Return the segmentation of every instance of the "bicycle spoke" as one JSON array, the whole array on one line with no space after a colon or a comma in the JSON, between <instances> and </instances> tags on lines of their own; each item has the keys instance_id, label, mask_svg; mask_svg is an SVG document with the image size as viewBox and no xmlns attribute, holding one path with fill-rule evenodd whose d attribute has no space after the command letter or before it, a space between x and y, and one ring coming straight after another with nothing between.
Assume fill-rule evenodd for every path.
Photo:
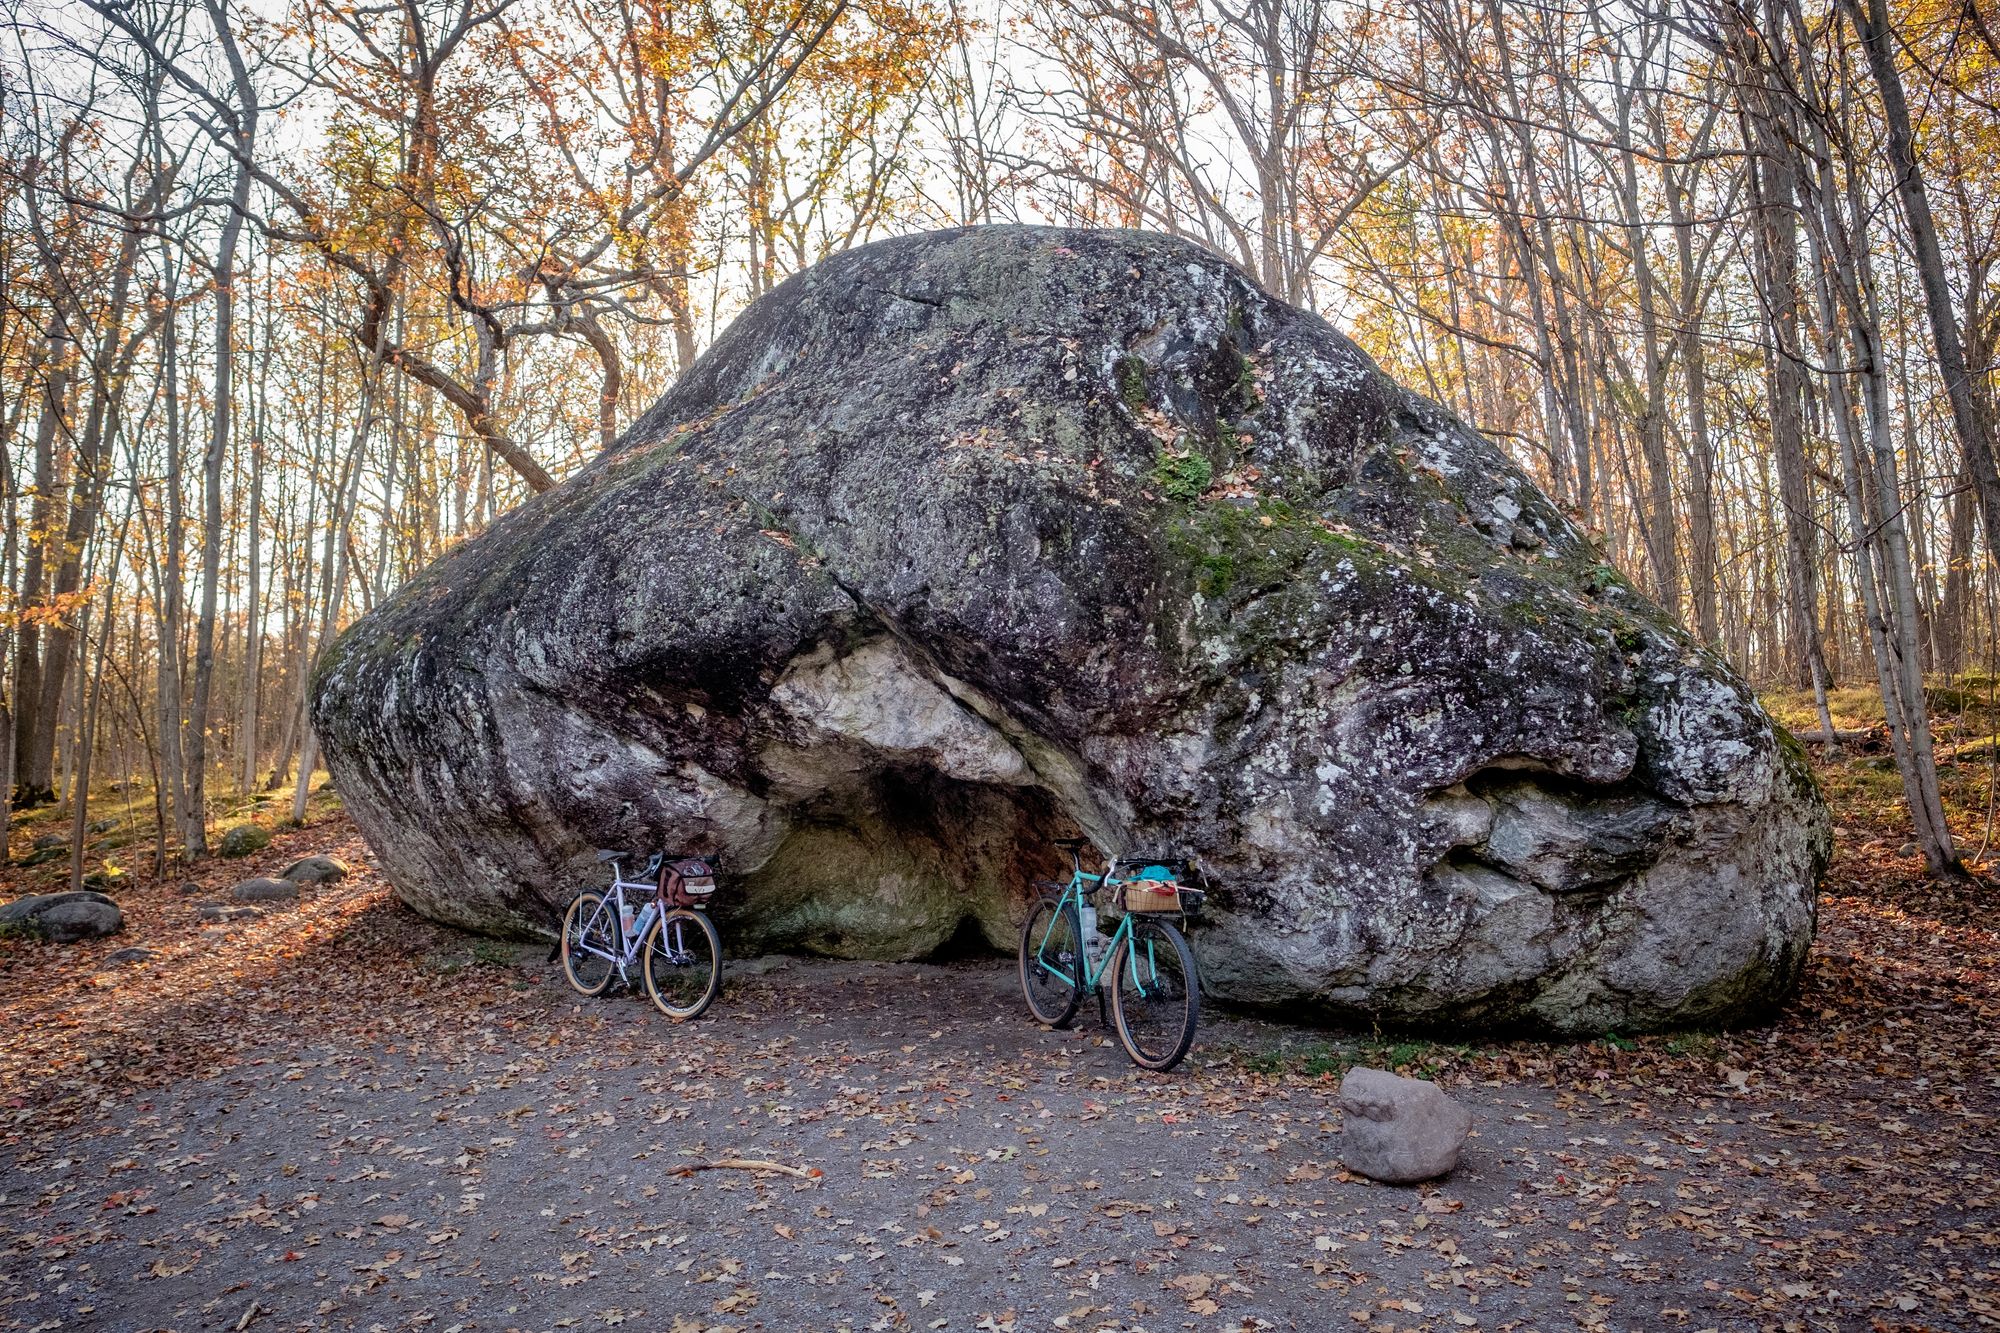
<instances>
[{"instance_id":1,"label":"bicycle spoke","mask_svg":"<svg viewBox=\"0 0 2000 1333\"><path fill-rule=\"evenodd\" d=\"M613 974L621 965L621 953L611 910L602 895L587 891L575 898L565 913L561 946L563 969L572 988L585 995L600 995L609 985Z\"/></svg>"},{"instance_id":2,"label":"bicycle spoke","mask_svg":"<svg viewBox=\"0 0 2000 1333\"><path fill-rule=\"evenodd\" d=\"M1087 971L1074 908L1066 902L1043 898L1031 910L1028 920L1024 923L1018 960L1023 992L1032 1015L1040 1022L1059 1027L1068 1022L1076 1012Z\"/></svg>"},{"instance_id":3,"label":"bicycle spoke","mask_svg":"<svg viewBox=\"0 0 2000 1333\"><path fill-rule=\"evenodd\" d=\"M1192 970L1192 956L1170 924L1149 921L1135 927L1122 944L1118 959L1113 1004L1120 1037L1134 1061L1151 1070L1170 1068L1181 1059L1192 1039L1199 1012L1198 984Z\"/></svg>"},{"instance_id":4,"label":"bicycle spoke","mask_svg":"<svg viewBox=\"0 0 2000 1333\"><path fill-rule=\"evenodd\" d=\"M681 1019L697 1016L712 1001L720 982L720 948L712 924L696 912L680 908L649 932L645 948L644 966L646 987L655 1005L670 1016Z\"/></svg>"}]
</instances>

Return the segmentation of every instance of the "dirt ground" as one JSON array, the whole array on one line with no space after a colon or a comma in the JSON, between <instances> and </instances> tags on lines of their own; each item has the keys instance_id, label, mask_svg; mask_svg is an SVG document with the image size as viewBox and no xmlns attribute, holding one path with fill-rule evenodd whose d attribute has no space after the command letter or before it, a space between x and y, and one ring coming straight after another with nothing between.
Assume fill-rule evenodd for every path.
<instances>
[{"instance_id":1,"label":"dirt ground","mask_svg":"<svg viewBox=\"0 0 2000 1333\"><path fill-rule=\"evenodd\" d=\"M1887 849L1844 854L1822 902L1821 935L1805 991L1772 1025L1742 1033L1464 1046L1329 1032L1211 1011L1188 1063L1166 1077L1134 1071L1088 1007L1075 1030L1051 1033L1026 1018L1008 959L886 965L785 958L736 961L709 1016L677 1027L632 996L580 1002L537 948L478 941L422 922L392 901L345 818L330 812L245 861L206 868L191 892L141 881L124 891L125 933L75 947L0 940L0 1329L869 1330L1491 1329L1971 1329L2000 1325L2000 997L1988 891L1932 887ZM1336 1081L1356 1061L1434 1078L1476 1112L1475 1134L1459 1172L1421 1190L1374 1185L1340 1170ZM351 878L242 924L202 926L194 914L229 882L325 850L359 867ZM704 1166L735 1157L782 1163L805 1177ZM157 950L136 965L106 961L132 944Z\"/></svg>"}]
</instances>

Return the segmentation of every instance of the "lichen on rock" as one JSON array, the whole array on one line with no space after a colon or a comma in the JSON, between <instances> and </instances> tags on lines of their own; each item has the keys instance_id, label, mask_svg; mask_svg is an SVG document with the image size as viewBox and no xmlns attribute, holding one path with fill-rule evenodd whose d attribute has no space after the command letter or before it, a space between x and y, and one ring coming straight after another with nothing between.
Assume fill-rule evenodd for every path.
<instances>
[{"instance_id":1,"label":"lichen on rock","mask_svg":"<svg viewBox=\"0 0 2000 1333\"><path fill-rule=\"evenodd\" d=\"M1340 1018L1588 1033L1741 1019L1787 993L1804 961L1829 828L1807 770L1741 681L1630 588L1516 466L1447 411L1391 383L1350 341L1192 245L1143 233L996 227L907 236L832 257L759 300L606 455L444 557L347 632L320 664L312 712L340 790L401 896L429 916L486 931L541 930L600 844L716 850L728 872L716 909L732 951L794 947L889 959L1011 938L1030 878L1053 868L1047 837L1080 828L1106 849L1169 848L1200 857L1216 891L1196 948L1212 995Z\"/></svg>"}]
</instances>

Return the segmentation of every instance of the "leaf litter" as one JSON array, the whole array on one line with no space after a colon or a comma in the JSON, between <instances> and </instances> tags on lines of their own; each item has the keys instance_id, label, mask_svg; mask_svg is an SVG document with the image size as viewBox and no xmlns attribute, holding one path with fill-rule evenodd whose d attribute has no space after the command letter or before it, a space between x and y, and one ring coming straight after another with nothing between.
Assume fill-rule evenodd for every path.
<instances>
[{"instance_id":1,"label":"leaf litter","mask_svg":"<svg viewBox=\"0 0 2000 1333\"><path fill-rule=\"evenodd\" d=\"M1465 1045L1324 1032L1217 1014L1181 1073L1162 1079L1135 1072L1091 1017L1058 1034L1025 1019L1005 960L899 965L792 959L732 963L722 1000L699 1024L671 1026L633 997L579 1002L535 947L477 941L418 919L389 895L352 827L336 814L275 838L264 860L332 851L357 872L251 921L204 926L193 907L252 870L232 862L122 890L126 933L73 947L0 941L0 1327L564 1328L904 1330L1947 1329L2000 1327L2000 985L1989 889L1932 882L1849 809L1805 987L1770 1025L1739 1032ZM1340 1168L1335 1087L1354 1062L1434 1078L1476 1111L1475 1137L1454 1177L1413 1191L1375 1186ZM157 952L137 966L105 961L135 940Z\"/></svg>"}]
</instances>

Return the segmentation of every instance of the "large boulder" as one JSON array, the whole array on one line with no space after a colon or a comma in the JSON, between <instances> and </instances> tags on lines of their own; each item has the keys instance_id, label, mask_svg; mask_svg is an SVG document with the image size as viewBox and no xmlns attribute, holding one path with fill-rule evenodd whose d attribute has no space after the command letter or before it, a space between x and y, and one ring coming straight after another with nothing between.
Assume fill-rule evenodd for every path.
<instances>
[{"instance_id":1,"label":"large boulder","mask_svg":"<svg viewBox=\"0 0 2000 1333\"><path fill-rule=\"evenodd\" d=\"M1829 827L1802 757L1731 671L1640 597L1501 451L1435 404L1395 386L1350 341L1191 244L1141 233L1002 227L908 236L832 257L761 300L604 456L451 552L349 630L320 665L312 714L338 787L401 897L430 917L486 931L541 931L600 845L720 851L726 874L716 907L734 954L796 946L852 956L916 957L975 937L1010 948L1028 878L1051 868L1048 837L1079 827L1105 849L1196 853L1216 890L1196 948L1212 995L1340 1017L1592 1033L1741 1018L1786 993L1806 956Z\"/></svg>"}]
</instances>

